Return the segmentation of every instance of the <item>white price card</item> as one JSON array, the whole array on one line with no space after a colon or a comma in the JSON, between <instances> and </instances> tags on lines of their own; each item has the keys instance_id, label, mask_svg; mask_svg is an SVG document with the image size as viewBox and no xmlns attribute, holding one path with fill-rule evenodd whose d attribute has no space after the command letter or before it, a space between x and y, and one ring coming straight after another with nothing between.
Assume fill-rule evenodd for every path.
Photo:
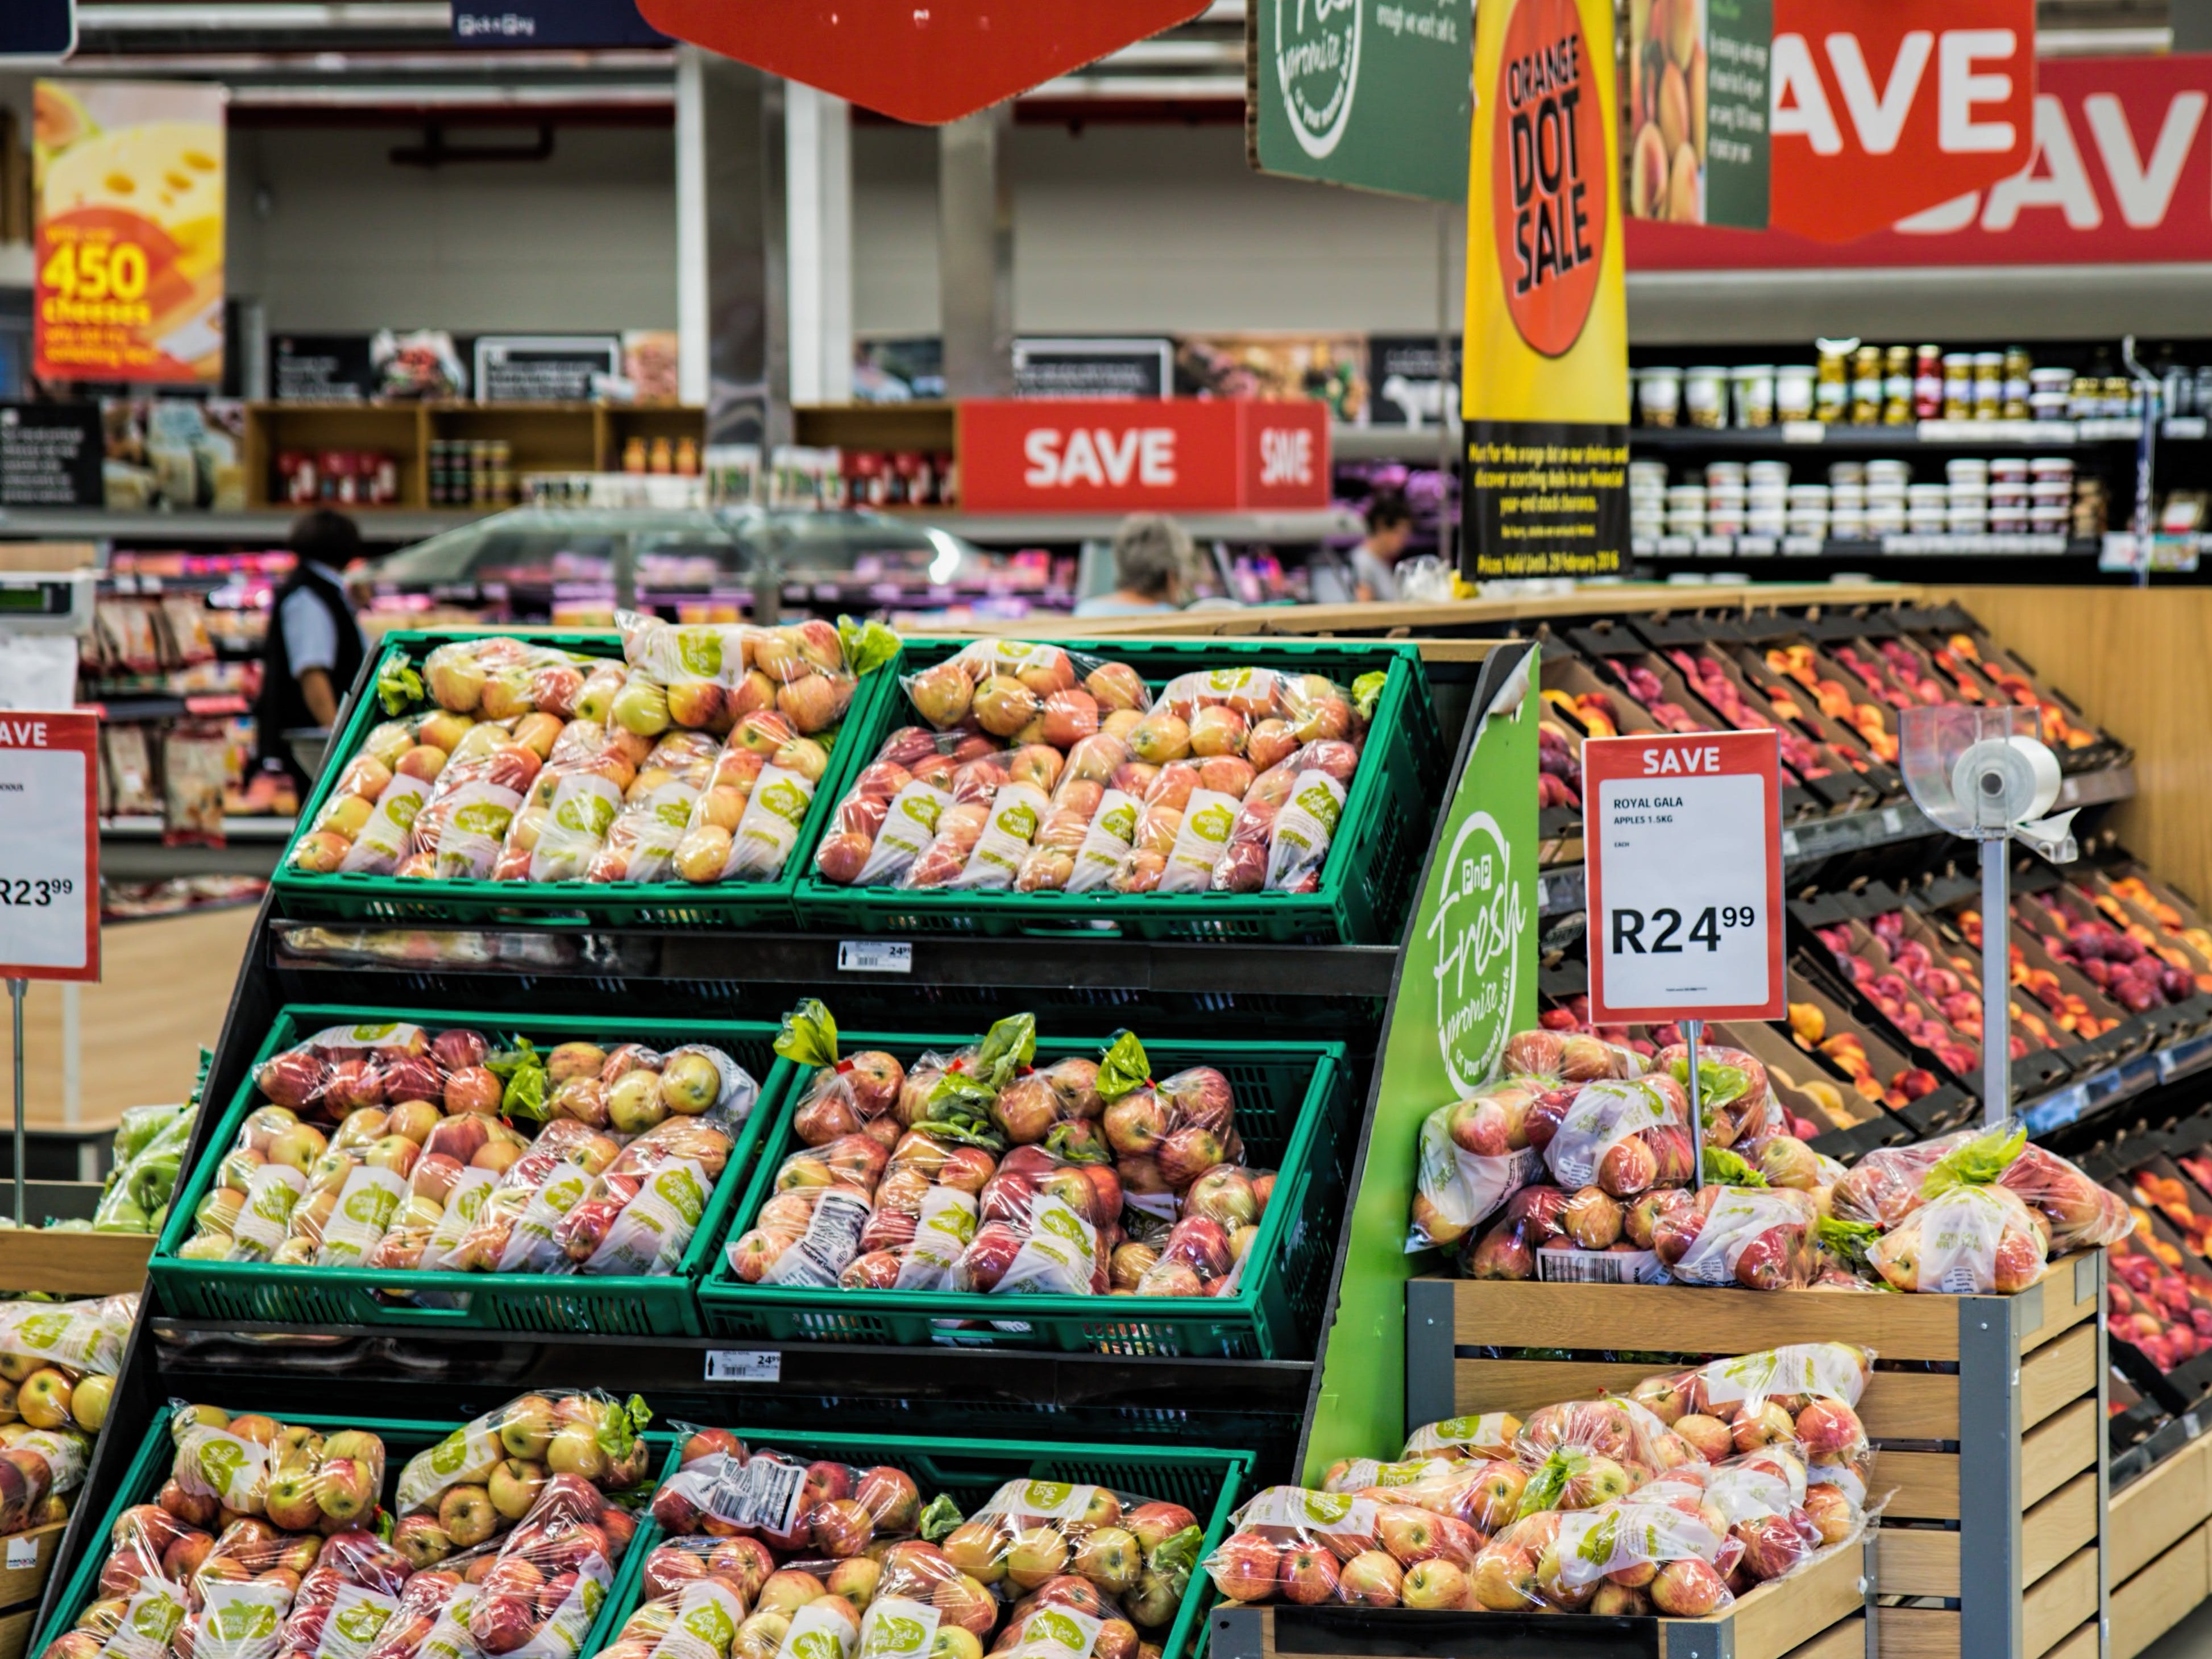
<instances>
[{"instance_id":1,"label":"white price card","mask_svg":"<svg viewBox=\"0 0 2212 1659\"><path fill-rule=\"evenodd\" d=\"M1655 1023L1688 1018L1764 1020L1785 1017L1778 738L1773 731L1653 735L1588 739L1583 749L1591 1017L1599 1024Z\"/></svg>"},{"instance_id":2,"label":"white price card","mask_svg":"<svg viewBox=\"0 0 2212 1659\"><path fill-rule=\"evenodd\" d=\"M781 1351L741 1351L710 1350L706 1353L705 1380L712 1382L779 1382L781 1377Z\"/></svg>"},{"instance_id":3,"label":"white price card","mask_svg":"<svg viewBox=\"0 0 2212 1659\"><path fill-rule=\"evenodd\" d=\"M91 981L100 978L98 847L96 791L97 717L89 714L0 710L0 977Z\"/></svg>"},{"instance_id":4,"label":"white price card","mask_svg":"<svg viewBox=\"0 0 2212 1659\"><path fill-rule=\"evenodd\" d=\"M838 965L840 972L860 972L911 974L913 963L913 948L911 943L878 940L842 940L839 944Z\"/></svg>"}]
</instances>

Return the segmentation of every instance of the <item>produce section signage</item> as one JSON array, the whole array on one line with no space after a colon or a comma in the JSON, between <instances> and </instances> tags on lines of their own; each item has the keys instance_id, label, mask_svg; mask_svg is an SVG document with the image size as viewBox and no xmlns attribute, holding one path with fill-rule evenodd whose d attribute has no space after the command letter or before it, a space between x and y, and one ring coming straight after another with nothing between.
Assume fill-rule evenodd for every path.
<instances>
[{"instance_id":1,"label":"produce section signage","mask_svg":"<svg viewBox=\"0 0 2212 1659\"><path fill-rule=\"evenodd\" d=\"M772 4L732 4L730 0L637 0L645 21L665 34L840 96L896 119L932 125L960 119L1205 11L1207 0L842 0Z\"/></svg>"},{"instance_id":2,"label":"produce section signage","mask_svg":"<svg viewBox=\"0 0 2212 1659\"><path fill-rule=\"evenodd\" d=\"M184 82L40 82L34 88L34 164L38 204L34 258L34 374L41 380L217 384L223 364L225 149L222 87Z\"/></svg>"},{"instance_id":3,"label":"produce section signage","mask_svg":"<svg viewBox=\"0 0 2212 1659\"><path fill-rule=\"evenodd\" d=\"M1463 570L1475 578L1595 574L1619 572L1626 544L1626 326L1621 252L1621 207L1612 161L1617 152L1613 11L1604 0L1504 0L1478 9L1475 71L1480 114L1472 125L1462 410L1465 439Z\"/></svg>"},{"instance_id":4,"label":"produce section signage","mask_svg":"<svg viewBox=\"0 0 2212 1659\"><path fill-rule=\"evenodd\" d=\"M1769 69L1773 0L1639 0L1630 8L1630 118L1626 127L1629 214L1635 218L1759 229L1767 223L1769 210Z\"/></svg>"},{"instance_id":5,"label":"produce section signage","mask_svg":"<svg viewBox=\"0 0 2212 1659\"><path fill-rule=\"evenodd\" d=\"M1629 264L1633 270L1674 270L2200 262L2212 255L2212 54L2146 58L2087 58L2046 59L2038 65L2032 116L2002 116L2032 134L2031 145L2001 173L1929 202L1880 204L1879 225L1857 240L1837 246L1782 216L1784 140L1776 142L1776 228L1760 236L1729 235L1697 228L1635 222L1628 228ZM1858 117L1838 86L1826 109L1839 143L1857 132ZM1976 105L1975 121L1998 119L1995 107ZM1875 116L1861 96L1861 114Z\"/></svg>"},{"instance_id":6,"label":"produce section signage","mask_svg":"<svg viewBox=\"0 0 2212 1659\"><path fill-rule=\"evenodd\" d=\"M1370 1127L1358 1168L1322 1371L1303 1458L1307 1484L1317 1486L1328 1464L1403 1438L1405 1279L1434 1261L1406 1250L1406 1219L1414 1188L1420 1125L1426 1114L1474 1091L1493 1073L1509 1036L1535 1020L1537 920L1536 885L1536 648L1509 646L1492 657L1478 687L1480 717L1469 719L1449 804L1424 870L1391 995L1369 1115Z\"/></svg>"},{"instance_id":7,"label":"produce section signage","mask_svg":"<svg viewBox=\"0 0 2212 1659\"><path fill-rule=\"evenodd\" d=\"M1470 115L1472 9L1468 0L1254 0L1244 8L1250 107L1248 159L1257 170L1437 200L1462 201L1468 185L1463 160Z\"/></svg>"},{"instance_id":8,"label":"produce section signage","mask_svg":"<svg viewBox=\"0 0 2212 1659\"><path fill-rule=\"evenodd\" d=\"M1328 406L1315 400L965 400L957 408L963 504L976 512L1064 512L1291 510L1325 507L1330 495Z\"/></svg>"},{"instance_id":9,"label":"produce section signage","mask_svg":"<svg viewBox=\"0 0 2212 1659\"><path fill-rule=\"evenodd\" d=\"M2036 72L2034 0L1776 0L1771 72L1772 192L1770 223L1822 242L1846 242L2014 173L2031 158Z\"/></svg>"},{"instance_id":10,"label":"produce section signage","mask_svg":"<svg viewBox=\"0 0 2212 1659\"><path fill-rule=\"evenodd\" d=\"M97 507L103 504L102 475L103 444L100 408L94 404L0 404L0 507Z\"/></svg>"},{"instance_id":11,"label":"produce section signage","mask_svg":"<svg viewBox=\"0 0 2212 1659\"><path fill-rule=\"evenodd\" d=\"M97 719L93 714L0 709L0 977L91 981L100 979L98 843L96 813Z\"/></svg>"},{"instance_id":12,"label":"produce section signage","mask_svg":"<svg viewBox=\"0 0 2212 1659\"><path fill-rule=\"evenodd\" d=\"M1778 737L1770 731L1589 738L1583 747L1591 1018L1599 1024L1658 1023L1689 1018L1752 1021L1785 1018Z\"/></svg>"}]
</instances>

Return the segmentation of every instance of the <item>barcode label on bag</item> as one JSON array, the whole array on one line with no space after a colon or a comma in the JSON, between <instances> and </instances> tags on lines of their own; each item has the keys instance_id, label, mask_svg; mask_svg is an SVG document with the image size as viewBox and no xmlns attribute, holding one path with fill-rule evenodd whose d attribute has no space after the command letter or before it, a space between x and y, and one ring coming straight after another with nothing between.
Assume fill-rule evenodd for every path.
<instances>
[{"instance_id":1,"label":"barcode label on bag","mask_svg":"<svg viewBox=\"0 0 2212 1659\"><path fill-rule=\"evenodd\" d=\"M1611 1251L1556 1250L1546 1249L1536 1252L1539 1279L1545 1281L1614 1284L1656 1284L1667 1282L1668 1274L1651 1251L1620 1252Z\"/></svg>"}]
</instances>

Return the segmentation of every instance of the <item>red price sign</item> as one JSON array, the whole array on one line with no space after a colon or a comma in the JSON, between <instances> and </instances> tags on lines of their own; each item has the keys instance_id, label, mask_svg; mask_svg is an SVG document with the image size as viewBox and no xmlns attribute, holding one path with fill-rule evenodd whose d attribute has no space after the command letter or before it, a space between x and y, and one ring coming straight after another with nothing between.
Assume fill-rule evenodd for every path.
<instances>
[{"instance_id":1,"label":"red price sign","mask_svg":"<svg viewBox=\"0 0 2212 1659\"><path fill-rule=\"evenodd\" d=\"M1785 1017L1778 738L1767 731L1592 738L1583 745L1590 1012L1595 1024L1646 1024L1687 1019L1769 1020Z\"/></svg>"},{"instance_id":2,"label":"red price sign","mask_svg":"<svg viewBox=\"0 0 2212 1659\"><path fill-rule=\"evenodd\" d=\"M100 916L96 805L97 718L90 714L0 711L0 978L96 981L100 978Z\"/></svg>"}]
</instances>

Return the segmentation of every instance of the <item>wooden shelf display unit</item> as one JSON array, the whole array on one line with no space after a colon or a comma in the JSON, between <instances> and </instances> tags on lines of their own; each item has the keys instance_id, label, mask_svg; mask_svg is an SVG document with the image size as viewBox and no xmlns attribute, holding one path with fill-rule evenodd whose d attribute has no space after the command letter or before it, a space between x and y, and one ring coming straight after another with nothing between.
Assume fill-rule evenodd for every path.
<instances>
[{"instance_id":1,"label":"wooden shelf display unit","mask_svg":"<svg viewBox=\"0 0 2212 1659\"><path fill-rule=\"evenodd\" d=\"M510 469L518 479L532 471L621 471L624 449L631 438L705 441L704 411L692 407L621 407L586 404L323 404L267 403L249 404L246 419L246 471L249 507L281 507L291 505L281 495L276 458L286 452L364 451L392 455L398 465L399 499L392 507L421 511L430 507L428 457L432 440L501 439L510 444Z\"/></svg>"},{"instance_id":2,"label":"wooden shelf display unit","mask_svg":"<svg viewBox=\"0 0 2212 1659\"><path fill-rule=\"evenodd\" d=\"M2109 1659L2132 1659L2212 1595L2212 1439L2197 1438L2112 1497L2108 1527L2107 1562L2112 1587Z\"/></svg>"},{"instance_id":3,"label":"wooden shelf display unit","mask_svg":"<svg viewBox=\"0 0 2212 1659\"><path fill-rule=\"evenodd\" d=\"M1878 1369L1857 1408L1878 1449L1869 1494L1888 1497L1876 1531L1876 1659L2095 1659L2106 1605L2106 1498L2110 1457L2106 1427L2103 1254L2094 1250L2054 1261L2042 1282L2013 1296L1778 1295L1749 1291L1420 1278L1407 1282L1406 1367L1408 1425L1486 1410L1526 1414L1547 1404L1629 1387L1662 1368L1642 1363L1478 1357L1519 1351L1539 1331L1549 1350L1749 1352L1792 1342L1845 1341L1873 1349Z\"/></svg>"}]
</instances>

